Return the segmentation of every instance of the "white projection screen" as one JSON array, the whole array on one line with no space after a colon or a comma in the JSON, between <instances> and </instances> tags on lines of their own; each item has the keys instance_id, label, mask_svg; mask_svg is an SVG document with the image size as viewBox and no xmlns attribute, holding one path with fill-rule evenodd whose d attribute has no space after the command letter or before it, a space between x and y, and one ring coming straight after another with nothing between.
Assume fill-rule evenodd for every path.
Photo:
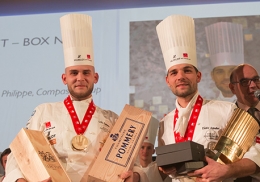
<instances>
[{"instance_id":1,"label":"white projection screen","mask_svg":"<svg viewBox=\"0 0 260 182\"><path fill-rule=\"evenodd\" d=\"M99 74L100 80L95 86L93 94L95 104L104 109L114 110L119 115L125 104L130 104L152 112L154 116L160 119L174 108L175 98L165 84L165 69L155 27L161 20L172 14L183 14L195 18L196 30L199 69L201 69L203 76L199 89L203 97L214 98L215 87L210 76L210 64L207 56L208 52L203 27L213 22L224 21L243 23L245 38L244 42L245 50L245 60L256 67L259 72L260 42L259 38L260 26L259 10L260 2L243 3L200 5L131 9L79 12L92 16L93 25L94 55L96 70ZM20 129L25 126L35 107L41 103L61 101L68 95L66 86L62 84L61 75L64 70L63 54L60 31L59 18L67 13L14 16L0 16L0 86L0 121L1 125L0 130L2 140L0 144L0 152L8 147Z\"/></svg>"}]
</instances>

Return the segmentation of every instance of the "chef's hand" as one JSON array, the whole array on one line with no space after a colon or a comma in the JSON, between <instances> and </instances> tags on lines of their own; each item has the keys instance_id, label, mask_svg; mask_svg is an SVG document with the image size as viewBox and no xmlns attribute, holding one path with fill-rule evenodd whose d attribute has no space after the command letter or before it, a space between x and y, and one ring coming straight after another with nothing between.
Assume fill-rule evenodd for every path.
<instances>
[{"instance_id":1,"label":"chef's hand","mask_svg":"<svg viewBox=\"0 0 260 182\"><path fill-rule=\"evenodd\" d=\"M140 180L140 175L136 172L130 171L126 171L128 172L123 172L120 176L121 179L124 179L124 182L139 182Z\"/></svg>"},{"instance_id":2,"label":"chef's hand","mask_svg":"<svg viewBox=\"0 0 260 182\"><path fill-rule=\"evenodd\" d=\"M16 182L27 182L24 178L20 178L15 181Z\"/></svg>"},{"instance_id":3,"label":"chef's hand","mask_svg":"<svg viewBox=\"0 0 260 182\"><path fill-rule=\"evenodd\" d=\"M159 170L163 172L164 174L168 175L172 178L174 178L176 175L176 169L173 165L172 167L166 167L168 168L163 167L159 167Z\"/></svg>"},{"instance_id":4,"label":"chef's hand","mask_svg":"<svg viewBox=\"0 0 260 182\"><path fill-rule=\"evenodd\" d=\"M52 182L51 178L49 178L47 179L40 182Z\"/></svg>"}]
</instances>

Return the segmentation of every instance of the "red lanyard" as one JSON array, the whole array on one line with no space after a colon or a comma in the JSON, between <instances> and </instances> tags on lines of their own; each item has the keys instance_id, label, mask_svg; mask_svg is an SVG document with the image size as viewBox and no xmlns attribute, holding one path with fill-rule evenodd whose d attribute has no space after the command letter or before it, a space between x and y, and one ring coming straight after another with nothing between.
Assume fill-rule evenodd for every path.
<instances>
[{"instance_id":1,"label":"red lanyard","mask_svg":"<svg viewBox=\"0 0 260 182\"><path fill-rule=\"evenodd\" d=\"M194 133L196 125L201 109L203 103L203 99L199 94L198 97L194 106L186 131L184 137L182 137L181 138L180 133L177 133L174 131L175 142L177 143L187 141L191 141L193 138ZM174 116L174 122L174 129L177 121L178 116L178 112L177 108L176 108Z\"/></svg>"},{"instance_id":2,"label":"red lanyard","mask_svg":"<svg viewBox=\"0 0 260 182\"><path fill-rule=\"evenodd\" d=\"M77 114L74 107L71 99L69 95L64 101L64 105L65 105L71 117L73 125L75 130L78 135L83 134L86 130L88 126L95 111L96 107L93 102L93 100L91 100L91 101L83 119L82 123L80 124Z\"/></svg>"}]
</instances>

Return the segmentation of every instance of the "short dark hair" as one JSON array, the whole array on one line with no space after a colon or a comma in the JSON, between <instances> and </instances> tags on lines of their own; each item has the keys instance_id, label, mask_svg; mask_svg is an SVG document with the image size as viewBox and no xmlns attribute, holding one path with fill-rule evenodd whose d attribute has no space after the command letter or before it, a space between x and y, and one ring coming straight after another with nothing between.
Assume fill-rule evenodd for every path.
<instances>
[{"instance_id":1,"label":"short dark hair","mask_svg":"<svg viewBox=\"0 0 260 182\"><path fill-rule=\"evenodd\" d=\"M9 148L5 149L1 154L1 164L3 167L3 161L2 160L3 156L7 155L11 153L11 149Z\"/></svg>"},{"instance_id":2,"label":"short dark hair","mask_svg":"<svg viewBox=\"0 0 260 182\"><path fill-rule=\"evenodd\" d=\"M195 66L194 66L193 66L197 74L199 71Z\"/></svg>"}]
</instances>

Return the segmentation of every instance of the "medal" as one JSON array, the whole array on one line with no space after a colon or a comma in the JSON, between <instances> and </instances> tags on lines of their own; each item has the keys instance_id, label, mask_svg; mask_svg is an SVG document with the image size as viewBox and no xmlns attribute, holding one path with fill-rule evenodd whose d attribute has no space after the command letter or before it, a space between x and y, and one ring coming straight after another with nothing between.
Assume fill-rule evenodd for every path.
<instances>
[{"instance_id":1,"label":"medal","mask_svg":"<svg viewBox=\"0 0 260 182\"><path fill-rule=\"evenodd\" d=\"M64 105L65 105L71 117L74 128L77 135L73 137L71 143L73 151L74 150L83 151L87 149L89 142L89 141L86 136L83 135L87 128L95 111L96 108L92 99L91 101L83 119L82 123L80 124L79 120L74 107L71 99L69 95L64 101Z\"/></svg>"},{"instance_id":2,"label":"medal","mask_svg":"<svg viewBox=\"0 0 260 182\"><path fill-rule=\"evenodd\" d=\"M73 137L71 142L72 146L73 149L76 150L83 151L81 150L86 150L88 146L88 142L89 144L87 137L86 137L83 135L77 135Z\"/></svg>"}]
</instances>

